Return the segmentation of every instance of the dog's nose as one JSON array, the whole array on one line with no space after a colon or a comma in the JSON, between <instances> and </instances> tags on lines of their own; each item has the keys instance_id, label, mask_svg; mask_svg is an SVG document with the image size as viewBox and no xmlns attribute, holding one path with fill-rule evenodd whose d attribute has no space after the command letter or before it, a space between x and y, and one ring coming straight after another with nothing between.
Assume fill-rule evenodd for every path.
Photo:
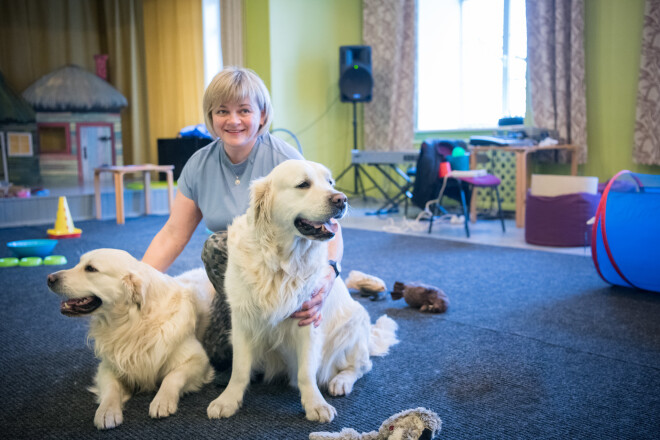
<instances>
[{"instance_id":1,"label":"dog's nose","mask_svg":"<svg viewBox=\"0 0 660 440\"><path fill-rule=\"evenodd\" d=\"M343 210L345 207L347 202L347 198L345 194L341 193L336 193L338 194L334 194L331 198L331 203L339 210Z\"/></svg>"},{"instance_id":2,"label":"dog's nose","mask_svg":"<svg viewBox=\"0 0 660 440\"><path fill-rule=\"evenodd\" d=\"M47 276L47 283L49 287L51 287L57 282L58 278L57 274L56 273L52 273Z\"/></svg>"}]
</instances>

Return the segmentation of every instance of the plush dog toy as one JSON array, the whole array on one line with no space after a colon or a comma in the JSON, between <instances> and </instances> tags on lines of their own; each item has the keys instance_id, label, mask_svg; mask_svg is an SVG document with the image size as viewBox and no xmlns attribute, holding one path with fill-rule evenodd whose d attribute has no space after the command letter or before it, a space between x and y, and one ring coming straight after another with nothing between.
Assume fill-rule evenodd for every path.
<instances>
[{"instance_id":1,"label":"plush dog toy","mask_svg":"<svg viewBox=\"0 0 660 440\"><path fill-rule=\"evenodd\" d=\"M436 313L442 313L446 311L449 305L449 301L447 296L442 290L432 286L420 283L410 283L406 284L396 281L391 296L393 300L397 300L403 297L408 305L415 308L419 308L421 312Z\"/></svg>"},{"instance_id":2,"label":"plush dog toy","mask_svg":"<svg viewBox=\"0 0 660 440\"><path fill-rule=\"evenodd\" d=\"M352 270L345 282L348 289L359 290L361 296L369 296L372 301L383 299L384 295L383 293L386 289L386 286L383 280L377 277L360 272L361 271Z\"/></svg>"},{"instance_id":3,"label":"plush dog toy","mask_svg":"<svg viewBox=\"0 0 660 440\"><path fill-rule=\"evenodd\" d=\"M345 428L341 431L337 433L325 432L314 432L309 435L309 440L424 440L432 440L441 430L442 421L437 414L427 409L419 408L403 411L392 416L383 422L378 431L365 432L361 434L351 428Z\"/></svg>"}]
</instances>

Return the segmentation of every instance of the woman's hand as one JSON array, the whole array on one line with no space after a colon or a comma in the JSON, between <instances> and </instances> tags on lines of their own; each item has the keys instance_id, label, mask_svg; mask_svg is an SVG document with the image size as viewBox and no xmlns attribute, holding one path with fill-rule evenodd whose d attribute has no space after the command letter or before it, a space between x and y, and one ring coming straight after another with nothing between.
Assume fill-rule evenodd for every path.
<instances>
[{"instance_id":1,"label":"woman's hand","mask_svg":"<svg viewBox=\"0 0 660 440\"><path fill-rule=\"evenodd\" d=\"M293 313L291 317L300 320L298 324L300 326L305 326L313 323L316 328L320 325L322 318L321 310L326 296L331 290L336 278L334 269L328 265L326 272L319 285L309 300L304 302L299 310Z\"/></svg>"}]
</instances>

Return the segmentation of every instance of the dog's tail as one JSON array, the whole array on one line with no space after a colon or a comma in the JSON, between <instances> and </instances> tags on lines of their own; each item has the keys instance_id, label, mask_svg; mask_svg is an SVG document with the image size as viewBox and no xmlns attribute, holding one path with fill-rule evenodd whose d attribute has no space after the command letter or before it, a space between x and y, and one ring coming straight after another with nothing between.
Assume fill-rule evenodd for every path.
<instances>
[{"instance_id":1,"label":"dog's tail","mask_svg":"<svg viewBox=\"0 0 660 440\"><path fill-rule=\"evenodd\" d=\"M371 331L369 343L369 351L371 356L383 356L388 354L390 347L398 343L399 341L396 336L396 330L399 328L395 321L390 318L386 315L382 315L371 327Z\"/></svg>"}]
</instances>

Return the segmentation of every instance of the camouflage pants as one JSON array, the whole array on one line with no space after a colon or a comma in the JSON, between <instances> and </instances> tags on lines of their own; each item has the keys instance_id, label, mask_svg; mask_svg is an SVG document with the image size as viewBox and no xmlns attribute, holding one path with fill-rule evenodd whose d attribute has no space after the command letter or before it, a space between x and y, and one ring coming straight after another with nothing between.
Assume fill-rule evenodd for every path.
<instances>
[{"instance_id":1,"label":"camouflage pants","mask_svg":"<svg viewBox=\"0 0 660 440\"><path fill-rule=\"evenodd\" d=\"M216 291L216 295L212 303L209 326L204 336L203 345L213 365L220 370L226 369L231 367L232 352L230 336L231 326L230 310L224 289L224 281L227 264L227 231L212 234L205 242L202 252L202 259L208 276Z\"/></svg>"}]
</instances>

